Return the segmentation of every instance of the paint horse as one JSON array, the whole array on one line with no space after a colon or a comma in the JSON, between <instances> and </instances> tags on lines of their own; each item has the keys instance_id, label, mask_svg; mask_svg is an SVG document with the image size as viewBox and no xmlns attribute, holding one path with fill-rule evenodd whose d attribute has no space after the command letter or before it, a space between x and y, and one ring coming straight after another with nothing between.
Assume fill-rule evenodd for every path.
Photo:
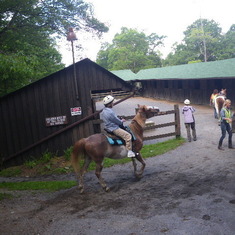
<instances>
[{"instance_id":1,"label":"paint horse","mask_svg":"<svg viewBox=\"0 0 235 235\"><path fill-rule=\"evenodd\" d=\"M80 190L80 194L84 192L84 176L91 162L94 161L96 164L95 176L96 175L102 188L107 192L110 190L106 184L101 174L102 171L104 158L119 159L127 157L127 150L125 145L111 145L108 141L108 139L106 135L102 133L94 134L86 138L83 138L77 141L74 145L71 157L72 165L74 169L78 182L78 186ZM133 142L133 150L136 154L135 158L132 158L132 161L134 169L134 174L137 178L141 178L146 164L141 155L140 151L143 145L143 133L145 125L145 121L149 118L156 116L160 109L151 106L141 105L143 106L138 105L138 109L137 113L128 126L135 138ZM136 159L142 164L140 171L137 170L137 166ZM80 170L80 161L83 156L84 160L84 164Z\"/></svg>"},{"instance_id":2,"label":"paint horse","mask_svg":"<svg viewBox=\"0 0 235 235\"><path fill-rule=\"evenodd\" d=\"M223 107L225 99L226 99L226 89L222 89L222 90L219 95L215 98L214 105L215 103L215 109L217 114L217 118L220 119L220 112Z\"/></svg>"}]
</instances>

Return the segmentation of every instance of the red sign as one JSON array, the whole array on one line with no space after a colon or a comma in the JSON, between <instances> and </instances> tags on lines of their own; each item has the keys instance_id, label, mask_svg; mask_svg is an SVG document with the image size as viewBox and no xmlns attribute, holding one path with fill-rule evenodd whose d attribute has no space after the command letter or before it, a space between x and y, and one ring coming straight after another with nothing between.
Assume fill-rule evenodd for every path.
<instances>
[{"instance_id":1,"label":"red sign","mask_svg":"<svg viewBox=\"0 0 235 235\"><path fill-rule=\"evenodd\" d=\"M71 111L71 116L80 115L82 114L81 107L75 107L70 109Z\"/></svg>"}]
</instances>

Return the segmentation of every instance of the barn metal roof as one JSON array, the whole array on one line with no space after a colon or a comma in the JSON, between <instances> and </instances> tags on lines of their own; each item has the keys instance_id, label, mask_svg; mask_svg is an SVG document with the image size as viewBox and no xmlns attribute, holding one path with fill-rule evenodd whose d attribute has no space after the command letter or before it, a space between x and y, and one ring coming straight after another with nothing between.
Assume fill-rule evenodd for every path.
<instances>
[{"instance_id":1,"label":"barn metal roof","mask_svg":"<svg viewBox=\"0 0 235 235\"><path fill-rule=\"evenodd\" d=\"M149 69L141 70L136 74L130 70L110 71L121 78L126 81L135 80L146 80L159 79L163 80L176 79L197 79L220 78L235 78L235 58L230 59L222 60L210 62L203 63L205 62L172 66L157 68L153 68Z\"/></svg>"},{"instance_id":2,"label":"barn metal roof","mask_svg":"<svg viewBox=\"0 0 235 235\"><path fill-rule=\"evenodd\" d=\"M120 78L121 78L126 81L135 80L136 78L136 74L134 73L130 70L114 70L116 71L111 71L111 72Z\"/></svg>"}]
</instances>

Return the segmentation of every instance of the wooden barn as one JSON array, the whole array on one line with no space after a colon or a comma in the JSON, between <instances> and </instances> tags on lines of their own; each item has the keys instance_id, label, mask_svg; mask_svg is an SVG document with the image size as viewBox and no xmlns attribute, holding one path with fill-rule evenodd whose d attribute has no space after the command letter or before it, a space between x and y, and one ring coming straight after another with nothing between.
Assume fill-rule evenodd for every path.
<instances>
[{"instance_id":1,"label":"wooden barn","mask_svg":"<svg viewBox=\"0 0 235 235\"><path fill-rule=\"evenodd\" d=\"M75 141L82 137L85 137L99 131L99 126L93 124L93 120L98 117L93 115L95 108L95 102L96 98L107 92L127 92L131 91L131 86L120 78L88 59L85 59L79 62L29 85L5 96L0 98L0 159L3 166L15 165L20 164L32 156L36 157L47 151L63 155L63 151L72 146Z\"/></svg>"},{"instance_id":2,"label":"wooden barn","mask_svg":"<svg viewBox=\"0 0 235 235\"><path fill-rule=\"evenodd\" d=\"M190 99L193 104L209 105L209 98L214 89L220 90L223 88L227 88L227 98L231 99L233 108L235 105L235 58L231 59L202 63L196 63L190 64L148 69L142 70L135 74L130 71L125 70L119 71L111 71L124 80L133 83L139 82L142 86L142 95L145 97L150 97L167 100L182 102L186 99Z\"/></svg>"}]
</instances>

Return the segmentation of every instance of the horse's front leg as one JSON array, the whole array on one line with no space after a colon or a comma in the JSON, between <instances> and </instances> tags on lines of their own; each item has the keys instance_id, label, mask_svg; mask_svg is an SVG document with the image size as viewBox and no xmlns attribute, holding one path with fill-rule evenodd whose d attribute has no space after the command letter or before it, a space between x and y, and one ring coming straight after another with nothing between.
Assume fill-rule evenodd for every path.
<instances>
[{"instance_id":1,"label":"horse's front leg","mask_svg":"<svg viewBox=\"0 0 235 235\"><path fill-rule=\"evenodd\" d=\"M133 164L134 168L134 172L136 177L139 178L141 178L143 174L146 164L142 157L140 153L137 153L136 155L136 159L142 164L141 167L140 171L138 173L137 170L135 159L132 159Z\"/></svg>"},{"instance_id":2,"label":"horse's front leg","mask_svg":"<svg viewBox=\"0 0 235 235\"><path fill-rule=\"evenodd\" d=\"M98 179L100 184L104 190L105 191L107 192L111 190L110 189L106 184L104 180L101 175L101 172L103 168L102 163L96 163L96 169L95 173Z\"/></svg>"}]
</instances>

